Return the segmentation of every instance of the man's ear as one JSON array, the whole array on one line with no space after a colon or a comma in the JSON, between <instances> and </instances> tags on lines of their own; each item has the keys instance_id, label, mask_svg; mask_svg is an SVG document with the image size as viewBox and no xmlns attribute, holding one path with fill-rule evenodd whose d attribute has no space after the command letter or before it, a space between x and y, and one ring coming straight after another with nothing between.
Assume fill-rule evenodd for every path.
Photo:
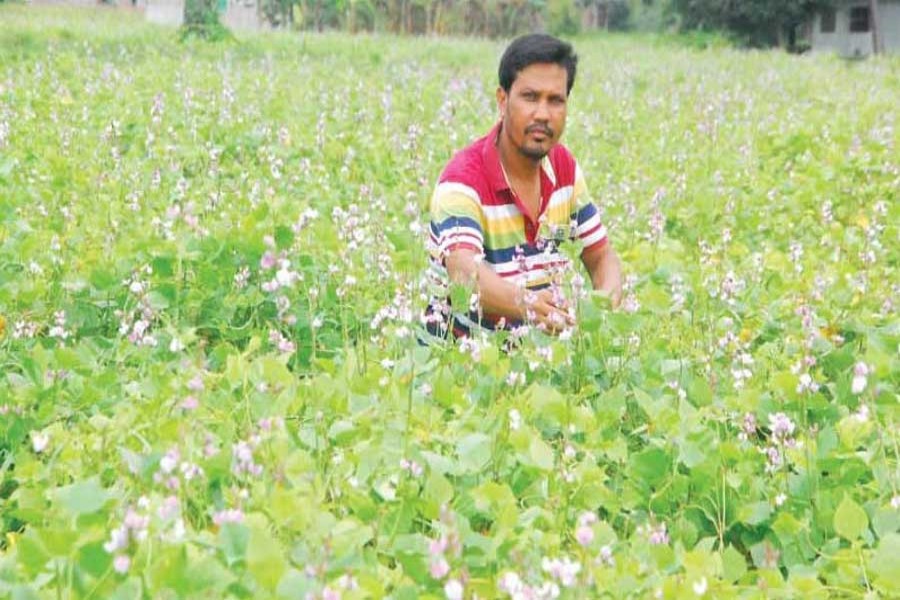
<instances>
[{"instance_id":1,"label":"man's ear","mask_svg":"<svg viewBox=\"0 0 900 600\"><path fill-rule=\"evenodd\" d=\"M500 86L497 87L496 94L497 104L499 112L501 116L505 113L506 108L506 104L508 97L507 92Z\"/></svg>"}]
</instances>

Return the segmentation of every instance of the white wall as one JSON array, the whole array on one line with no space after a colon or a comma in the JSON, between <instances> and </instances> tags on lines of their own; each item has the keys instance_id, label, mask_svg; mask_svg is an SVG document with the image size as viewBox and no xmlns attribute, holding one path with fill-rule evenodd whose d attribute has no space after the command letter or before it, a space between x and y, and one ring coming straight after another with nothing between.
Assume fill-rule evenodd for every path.
<instances>
[{"instance_id":1,"label":"white wall","mask_svg":"<svg viewBox=\"0 0 900 600\"><path fill-rule=\"evenodd\" d=\"M158 24L178 26L182 24L183 18L184 4L184 0L146 0L145 16L147 21Z\"/></svg>"},{"instance_id":2,"label":"white wall","mask_svg":"<svg viewBox=\"0 0 900 600\"><path fill-rule=\"evenodd\" d=\"M256 2L252 0L249 3L244 0L230 0L226 12L221 15L221 22L230 29L235 30L257 30L263 28L262 20L257 14Z\"/></svg>"},{"instance_id":3,"label":"white wall","mask_svg":"<svg viewBox=\"0 0 900 600\"><path fill-rule=\"evenodd\" d=\"M879 13L881 17L879 25L880 46L887 52L900 53L900 2L886 2L882 1L879 5Z\"/></svg>"}]
</instances>

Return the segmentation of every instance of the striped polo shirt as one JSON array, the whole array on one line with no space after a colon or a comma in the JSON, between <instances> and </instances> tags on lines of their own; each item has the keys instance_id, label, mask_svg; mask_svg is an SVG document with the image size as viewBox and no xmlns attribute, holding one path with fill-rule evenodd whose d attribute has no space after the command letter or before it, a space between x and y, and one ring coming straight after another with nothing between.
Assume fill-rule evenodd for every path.
<instances>
[{"instance_id":1,"label":"striped polo shirt","mask_svg":"<svg viewBox=\"0 0 900 600\"><path fill-rule=\"evenodd\" d=\"M558 251L562 241L580 239L585 250L606 244L607 232L588 193L582 172L570 152L561 144L555 145L541 163L541 200L538 220L533 220L511 189L502 168L496 142L500 126L499 122L489 133L455 155L445 168L432 195L430 233L427 245L430 258L427 277L432 297L425 319L429 332L443 337L450 326L455 336L466 335L478 326L495 330L499 320L496 316L461 307L449 307L449 277L443 261L452 250L466 247L483 256L485 263L505 279L534 291L549 286L554 272L568 267L569 259ZM505 327L514 327L522 323L508 322Z\"/></svg>"}]
</instances>

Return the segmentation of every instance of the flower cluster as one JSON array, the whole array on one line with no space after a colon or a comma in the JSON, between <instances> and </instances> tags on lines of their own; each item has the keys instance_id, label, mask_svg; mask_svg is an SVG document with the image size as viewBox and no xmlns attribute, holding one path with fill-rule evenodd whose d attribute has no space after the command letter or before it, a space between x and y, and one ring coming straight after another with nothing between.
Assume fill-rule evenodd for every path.
<instances>
[{"instance_id":1,"label":"flower cluster","mask_svg":"<svg viewBox=\"0 0 900 600\"><path fill-rule=\"evenodd\" d=\"M560 593L560 589L558 585L551 581L545 581L536 587L528 584L516 573L512 571L507 571L500 578L498 582L498 589L509 596L513 600L553 600L559 597Z\"/></svg>"},{"instance_id":2,"label":"flower cluster","mask_svg":"<svg viewBox=\"0 0 900 600\"><path fill-rule=\"evenodd\" d=\"M576 584L579 573L581 572L582 566L580 562L571 560L570 558L564 556L561 558L552 558L544 557L542 560L542 570L565 588L573 587Z\"/></svg>"},{"instance_id":3,"label":"flower cluster","mask_svg":"<svg viewBox=\"0 0 900 600\"><path fill-rule=\"evenodd\" d=\"M795 424L788 416L780 412L769 415L770 445L760 449L767 459L766 472L771 473L780 469L784 463L784 450L796 447L800 444L794 437L794 433L796 428Z\"/></svg>"},{"instance_id":4,"label":"flower cluster","mask_svg":"<svg viewBox=\"0 0 900 600\"><path fill-rule=\"evenodd\" d=\"M182 460L181 453L178 447L172 446L159 461L159 469L154 473L153 478L154 482L161 485L170 490L179 490L182 484L205 477L204 470L197 464L188 460Z\"/></svg>"},{"instance_id":5,"label":"flower cluster","mask_svg":"<svg viewBox=\"0 0 900 600\"><path fill-rule=\"evenodd\" d=\"M858 395L864 391L868 382L868 375L872 373L872 368L865 363L860 361L854 365L853 373L853 377L851 385L851 390L853 394Z\"/></svg>"},{"instance_id":6,"label":"flower cluster","mask_svg":"<svg viewBox=\"0 0 900 600\"><path fill-rule=\"evenodd\" d=\"M240 440L232 446L232 471L236 476L246 475L254 477L259 477L263 471L262 465L256 463L253 452L260 442L259 436L252 436L247 440Z\"/></svg>"},{"instance_id":7,"label":"flower cluster","mask_svg":"<svg viewBox=\"0 0 900 600\"><path fill-rule=\"evenodd\" d=\"M149 507L149 498L141 497L137 504L137 509L131 507L127 509L122 524L111 531L110 538L103 546L107 553L115 555L113 565L116 572L123 574L129 570L131 563L131 559L128 551L132 545L143 541L147 538L150 519L146 512Z\"/></svg>"},{"instance_id":8,"label":"flower cluster","mask_svg":"<svg viewBox=\"0 0 900 600\"><path fill-rule=\"evenodd\" d=\"M133 345L155 347L158 343L157 339L150 330L156 315L151 305L149 295L150 288L149 283L145 278L151 276L153 272L152 267L145 265L133 273L128 279L124 280L123 284L136 302L133 310L117 310L115 314L120 321L119 334L126 337Z\"/></svg>"}]
</instances>

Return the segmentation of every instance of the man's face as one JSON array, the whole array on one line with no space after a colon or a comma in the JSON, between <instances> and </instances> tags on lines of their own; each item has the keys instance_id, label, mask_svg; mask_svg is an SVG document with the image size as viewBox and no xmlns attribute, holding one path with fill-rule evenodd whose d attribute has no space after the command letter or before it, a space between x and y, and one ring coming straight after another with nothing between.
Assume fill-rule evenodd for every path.
<instances>
[{"instance_id":1,"label":"man's face","mask_svg":"<svg viewBox=\"0 0 900 600\"><path fill-rule=\"evenodd\" d=\"M553 63L535 63L519 71L508 93L500 87L497 92L497 99L502 119L502 136L521 154L535 161L542 159L559 140L564 130L567 106L567 71L563 66Z\"/></svg>"}]
</instances>

